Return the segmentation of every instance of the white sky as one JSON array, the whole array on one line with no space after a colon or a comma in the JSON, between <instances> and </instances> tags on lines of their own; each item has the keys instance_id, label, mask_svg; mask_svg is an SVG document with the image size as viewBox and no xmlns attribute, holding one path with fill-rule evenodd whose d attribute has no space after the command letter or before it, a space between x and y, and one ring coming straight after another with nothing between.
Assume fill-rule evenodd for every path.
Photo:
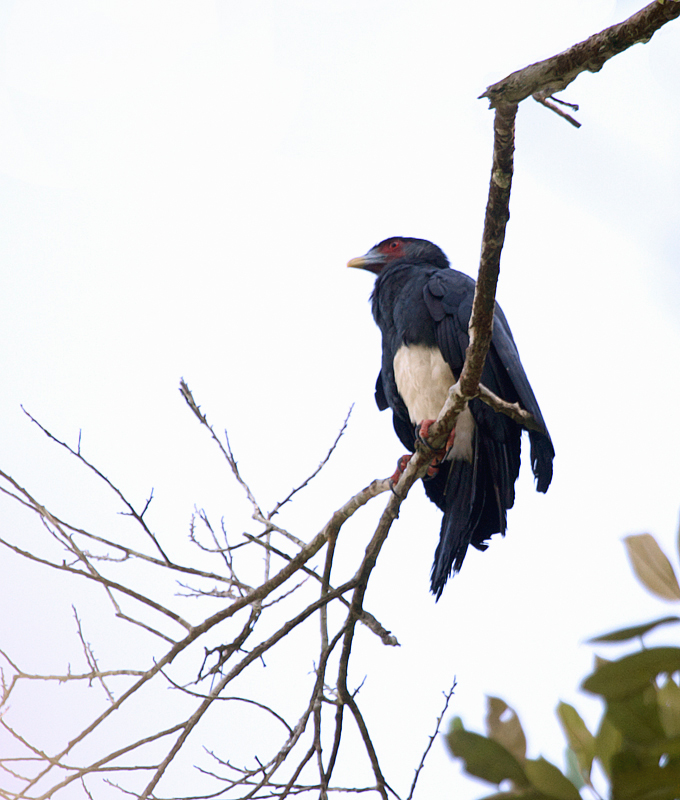
<instances>
[{"instance_id":1,"label":"white sky","mask_svg":"<svg viewBox=\"0 0 680 800\"><path fill-rule=\"evenodd\" d=\"M240 466L268 508L315 467L355 402L350 428L326 474L287 519L305 537L318 529L333 510L373 478L390 474L401 451L387 414L379 414L372 398L381 345L369 311L370 276L345 270L344 263L388 235L422 236L442 246L457 269L476 273L491 154L492 116L478 96L488 84L630 15L642 2L527 0L458 4L372 0L209 2L75 0L6 2L0 6L1 375L1 467L61 516L114 532L119 507L26 420L21 403L56 435L75 443L81 428L85 454L139 502L155 486L151 523L169 547L183 548L193 504L254 532L249 513L176 389L183 375L217 428L228 427ZM450 710L479 730L485 693L500 695L517 708L529 734L530 753L561 761L562 746L552 710L561 697L594 715L596 707L575 691L592 662L591 635L668 613L631 578L620 540L627 533L650 531L672 552L680 502L680 421L675 408L680 387L679 245L680 23L673 22L653 38L571 85L563 98L580 104L578 131L529 100L519 110L514 189L499 294L557 449L554 483L546 497L535 494L528 469L523 471L507 537L482 554L472 553L437 605L427 591L440 517L418 488L409 499L380 559L366 606L400 638L398 651L360 636L352 673L371 712L388 779L405 793L454 673L459 685ZM121 646L97 637L99 605L83 590L4 554L0 646L20 656L25 669L60 671L79 656L70 608L74 598L96 652L113 660ZM460 777L441 746L434 746L419 796L479 797L483 789ZM60 727L63 712L30 701L11 710L11 723ZM1 530L19 543L31 537L12 505L2 502ZM363 544L384 502L381 498L345 536Z\"/></svg>"}]
</instances>

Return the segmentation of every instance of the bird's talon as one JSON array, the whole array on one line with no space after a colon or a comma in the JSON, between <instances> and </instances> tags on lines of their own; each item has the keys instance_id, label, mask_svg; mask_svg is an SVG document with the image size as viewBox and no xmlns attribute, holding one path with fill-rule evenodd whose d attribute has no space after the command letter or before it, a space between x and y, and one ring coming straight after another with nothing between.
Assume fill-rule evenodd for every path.
<instances>
[{"instance_id":1,"label":"bird's talon","mask_svg":"<svg viewBox=\"0 0 680 800\"><path fill-rule=\"evenodd\" d=\"M427 470L426 477L431 478L437 475L439 471L440 465L442 460L436 457L435 457L429 466Z\"/></svg>"},{"instance_id":2,"label":"bird's talon","mask_svg":"<svg viewBox=\"0 0 680 800\"><path fill-rule=\"evenodd\" d=\"M436 420L432 419L427 419L422 421L418 429L415 437L425 445L432 450L435 450L428 441L429 431L430 427L434 424Z\"/></svg>"},{"instance_id":3,"label":"bird's talon","mask_svg":"<svg viewBox=\"0 0 680 800\"><path fill-rule=\"evenodd\" d=\"M393 474L389 479L390 483L390 487L394 490L393 488L399 480L401 476L405 470L410 460L411 456L410 454L407 454L401 457L400 457L397 463L397 468Z\"/></svg>"}]
</instances>

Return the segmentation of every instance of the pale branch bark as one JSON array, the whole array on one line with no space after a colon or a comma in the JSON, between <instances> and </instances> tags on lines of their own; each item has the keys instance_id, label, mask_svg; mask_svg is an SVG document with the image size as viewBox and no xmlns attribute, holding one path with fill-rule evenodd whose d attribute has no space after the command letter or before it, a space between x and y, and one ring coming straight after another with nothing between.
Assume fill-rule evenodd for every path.
<instances>
[{"instance_id":1,"label":"pale branch bark","mask_svg":"<svg viewBox=\"0 0 680 800\"><path fill-rule=\"evenodd\" d=\"M479 270L469 325L469 341L464 364L459 380L462 394L470 398L476 393L492 337L496 289L500 268L500 259L505 237L506 226L509 219L509 203L513 173L515 122L517 105L502 103L496 109L494 124L494 143L491 176L484 226Z\"/></svg>"},{"instance_id":2,"label":"pale branch bark","mask_svg":"<svg viewBox=\"0 0 680 800\"><path fill-rule=\"evenodd\" d=\"M353 695L349 690L347 681L350 658L356 624L363 610L363 602L370 575L377 561L378 556L394 521L397 519L400 506L414 482L425 473L433 457L433 451L424 447L413 455L393 491L373 536L366 548L364 558L354 578L355 586L348 616L346 622L337 680L337 690L339 705L336 721L336 732L331 763L334 764L339 746L342 723L342 707L349 707L359 728L377 782L376 789L385 800L390 789L384 778L373 743Z\"/></svg>"},{"instance_id":3,"label":"pale branch bark","mask_svg":"<svg viewBox=\"0 0 680 800\"><path fill-rule=\"evenodd\" d=\"M399 646L399 642L392 632L386 629L373 615L363 609L358 618L360 622L380 638L383 643L388 646ZM268 547L274 554L289 562L292 557L273 546L247 535L248 539L262 547ZM323 583L324 577L320 575L313 569L305 566L301 569L305 574L319 582ZM351 604L344 597L339 597L338 600L349 609ZM333 587L329 585L328 588L330 591Z\"/></svg>"},{"instance_id":4,"label":"pale branch bark","mask_svg":"<svg viewBox=\"0 0 680 800\"><path fill-rule=\"evenodd\" d=\"M550 97L544 97L540 92L533 95L534 99L541 104L566 120L576 128L580 128L581 124L569 114L564 111L555 104L555 102L570 106L575 110L578 110L578 105L569 103L567 103L551 96Z\"/></svg>"},{"instance_id":5,"label":"pale branch bark","mask_svg":"<svg viewBox=\"0 0 680 800\"><path fill-rule=\"evenodd\" d=\"M483 384L479 384L478 391L476 396L496 411L505 414L527 429L543 433L545 432L545 428L534 418L534 416L520 406L518 402L510 403L504 400L486 388Z\"/></svg>"},{"instance_id":6,"label":"pale branch bark","mask_svg":"<svg viewBox=\"0 0 680 800\"><path fill-rule=\"evenodd\" d=\"M598 72L609 59L638 43L647 43L658 29L668 22L680 16L680 2L673 0L666 2L654 1L627 19L600 32L556 55L512 73L500 81L488 87L481 97L489 99L491 108L496 108L503 103L518 103L530 96L540 94L544 99L566 88L583 71Z\"/></svg>"},{"instance_id":7,"label":"pale branch bark","mask_svg":"<svg viewBox=\"0 0 680 800\"><path fill-rule=\"evenodd\" d=\"M469 342L463 367L458 382L450 389L449 396L436 421L430 428L429 444L434 448L442 448L458 416L470 400L477 396L483 368L492 339L496 289L500 268L500 260L509 214L509 204L513 172L515 118L517 111L517 104L501 102L497 105L494 122L494 145L489 193L486 210L479 270L469 325ZM421 444L417 452L425 450Z\"/></svg>"},{"instance_id":8,"label":"pale branch bark","mask_svg":"<svg viewBox=\"0 0 680 800\"><path fill-rule=\"evenodd\" d=\"M50 800L54 794L63 788L87 775L100 771L112 761L141 748L145 745L153 742L182 730L184 722L167 729L160 731L124 746L91 764L86 767L80 768L68 767L63 763L61 758L52 760L54 766L74 770L73 774L51 788L47 792L32 799L33 800ZM15 796L24 799L26 790L38 781L34 781L21 792ZM153 766L140 766L136 769L150 770L157 768Z\"/></svg>"}]
</instances>

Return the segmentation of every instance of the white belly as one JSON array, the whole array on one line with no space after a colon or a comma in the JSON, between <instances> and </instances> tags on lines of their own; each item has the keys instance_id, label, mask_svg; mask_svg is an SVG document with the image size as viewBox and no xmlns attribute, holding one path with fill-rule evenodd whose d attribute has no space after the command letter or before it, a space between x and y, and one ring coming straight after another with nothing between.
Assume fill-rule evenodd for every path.
<instances>
[{"instance_id":1,"label":"white belly","mask_svg":"<svg viewBox=\"0 0 680 800\"><path fill-rule=\"evenodd\" d=\"M449 390L456 380L449 366L445 361L439 348L420 345L403 345L396 353L393 364L397 389L406 406L412 423L416 425L427 419L436 419L447 399ZM456 434L453 447L449 453L447 458L471 460L475 422L468 408L459 415L456 425Z\"/></svg>"}]
</instances>

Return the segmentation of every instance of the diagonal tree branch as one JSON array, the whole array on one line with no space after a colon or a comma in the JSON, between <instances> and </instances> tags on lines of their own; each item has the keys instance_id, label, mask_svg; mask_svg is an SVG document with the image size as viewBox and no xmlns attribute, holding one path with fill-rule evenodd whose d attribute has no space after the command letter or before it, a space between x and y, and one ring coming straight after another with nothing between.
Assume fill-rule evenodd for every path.
<instances>
[{"instance_id":1,"label":"diagonal tree branch","mask_svg":"<svg viewBox=\"0 0 680 800\"><path fill-rule=\"evenodd\" d=\"M625 20L600 32L556 55L512 73L500 81L488 87L480 97L489 99L491 108L497 108L503 103L518 103L530 96L540 94L544 99L566 88L583 71L598 72L607 61L637 43L647 43L658 29L668 22L680 16L680 2L656 0Z\"/></svg>"},{"instance_id":2,"label":"diagonal tree branch","mask_svg":"<svg viewBox=\"0 0 680 800\"><path fill-rule=\"evenodd\" d=\"M450 389L449 396L436 422L430 429L429 444L435 449L443 446L460 412L464 409L467 402L477 396L483 368L491 342L496 290L500 268L500 260L509 214L509 204L513 171L515 121L517 110L517 104L501 102L496 109L494 124L494 146L489 193L486 210L479 270L469 325L469 343L459 381ZM428 449L419 444L418 451Z\"/></svg>"}]
</instances>

